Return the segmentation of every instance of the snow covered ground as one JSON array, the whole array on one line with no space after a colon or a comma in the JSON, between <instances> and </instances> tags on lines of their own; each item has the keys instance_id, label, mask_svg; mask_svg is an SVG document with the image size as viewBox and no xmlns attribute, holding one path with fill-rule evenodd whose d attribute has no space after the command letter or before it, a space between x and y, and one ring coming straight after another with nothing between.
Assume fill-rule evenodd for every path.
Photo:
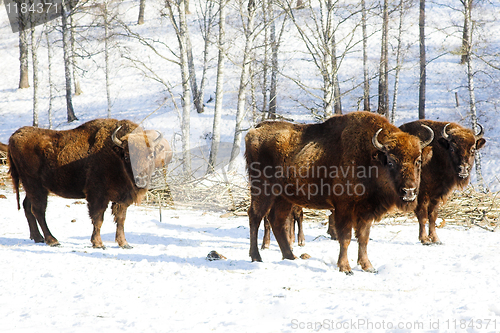
<instances>
[{"instance_id":1,"label":"snow covered ground","mask_svg":"<svg viewBox=\"0 0 500 333\"><path fill-rule=\"evenodd\" d=\"M316 223L304 223L306 246L302 248L295 247L295 254L307 253L313 257L307 260L284 261L274 239L269 250L261 251L264 263L251 263L248 255L249 243L248 221L246 217L222 218L217 213L191 210L163 210L161 223L158 210L135 206L129 208L125 230L127 239L134 249L122 250L114 241L114 224L108 209L101 232L107 250L92 249L90 241L92 228L85 203L50 196L47 217L49 226L62 245L54 248L31 241L23 212L16 209L15 197L10 190L0 190L7 199L1 199L2 214L0 221L0 317L2 321L2 332L209 332L268 332L355 331L500 332L498 235L476 227L469 229L449 226L438 231L445 246L423 246L418 242L418 223L392 225L382 222L373 226L369 246L369 256L379 274L364 273L356 264L357 245L354 240L349 248L349 258L354 271L354 276L347 276L337 270L338 243L326 238L326 227ZM228 258L220 261L208 261L204 258L213 249Z\"/></svg>"},{"instance_id":2,"label":"snow covered ground","mask_svg":"<svg viewBox=\"0 0 500 333\"><path fill-rule=\"evenodd\" d=\"M348 250L354 277L339 273L337 268L338 244L327 238L325 226L305 220L306 247L293 249L296 256L306 252L313 258L306 260L283 261L277 243L273 240L270 250L261 251L264 263L250 263L248 217L220 218L222 213L200 209L163 209L161 219L157 208L129 207L125 228L127 239L134 249L122 250L114 241L115 227L108 210L102 230L106 250L92 249L90 241L92 227L84 202L50 196L47 214L48 226L63 246L54 248L31 241L24 213L18 210L11 188L0 188L0 228L0 332L232 332L388 331L395 332L500 332L500 284L499 235L482 229L448 226L437 231L444 246L422 246L418 240L417 222L394 224L385 219L372 227L369 256L378 274L365 273L356 265L357 245L354 240ZM459 46L459 39L450 38L444 29L451 22L435 3L428 3L429 33L427 44L429 54L427 94L427 118L455 121L469 127L464 67L458 64L458 56L450 51ZM175 148L179 148L180 118L163 87L133 69L114 51L112 78L113 117L139 122L156 110L145 125L162 131ZM5 143L16 128L32 124L32 89L17 90L19 70L18 34L12 34L4 9L0 10L0 141ZM74 97L75 111L80 120L67 125L63 84L62 50L58 47L54 50L59 65L53 70L58 89L54 102L54 128L69 129L91 119L107 116L103 64L100 56L81 60L83 95ZM483 173L490 190L499 191L500 159L498 113L499 74L483 72L484 65L476 61L479 120L485 126L487 143L483 151ZM412 45L402 73L396 124L417 119L418 69L417 20L410 16L408 38ZM240 68L238 62L242 35L236 24L230 26L235 64L228 61L221 141L232 142ZM280 76L278 112L303 123L315 121L309 112L294 101L298 95L304 105L316 105L318 101L306 95L290 81ZM317 85L321 78L302 63L291 61L303 57L296 47L300 44L291 32L283 43L283 69L312 85ZM163 3L148 3L146 24L133 28L173 46L178 45L169 23L153 14ZM214 104L207 102L205 114L191 113L191 147L210 144ZM172 83L175 97L180 96L179 68L174 64L156 59L145 49L127 40L126 45L151 61L158 74ZM40 53L40 127L48 128L48 76L45 44L43 40ZM344 91L350 90L349 78L361 73L360 52L348 55L340 71ZM490 24L482 26L491 45L499 45L499 25L492 19ZM352 93L342 99L345 112L355 110L358 95ZM376 35L372 42L371 70L376 72L379 48ZM130 23L136 19L138 1L125 1ZM215 66L209 72L206 100L215 90ZM199 32L192 17L191 25L196 55L200 53ZM220 261L208 261L204 258L214 249L228 258ZM245 174L242 153L239 160L239 175ZM481 5L493 7L491 14L499 8L492 2ZM96 42L90 46L101 52L103 46ZM460 107L455 107L455 92L459 93ZM452 21L461 26L458 11ZM59 37L55 32L51 37L57 45ZM372 95L376 94L376 83L372 81Z\"/></svg>"}]
</instances>

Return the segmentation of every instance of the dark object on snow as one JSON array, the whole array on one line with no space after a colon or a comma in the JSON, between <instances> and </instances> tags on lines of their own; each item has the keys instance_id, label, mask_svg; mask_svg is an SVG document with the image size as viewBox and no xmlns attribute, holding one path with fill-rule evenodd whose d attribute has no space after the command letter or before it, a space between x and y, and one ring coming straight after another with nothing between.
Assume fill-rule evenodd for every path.
<instances>
[{"instance_id":1,"label":"dark object on snow","mask_svg":"<svg viewBox=\"0 0 500 333\"><path fill-rule=\"evenodd\" d=\"M213 250L207 255L206 260L212 261L216 260L227 259L226 257Z\"/></svg>"}]
</instances>

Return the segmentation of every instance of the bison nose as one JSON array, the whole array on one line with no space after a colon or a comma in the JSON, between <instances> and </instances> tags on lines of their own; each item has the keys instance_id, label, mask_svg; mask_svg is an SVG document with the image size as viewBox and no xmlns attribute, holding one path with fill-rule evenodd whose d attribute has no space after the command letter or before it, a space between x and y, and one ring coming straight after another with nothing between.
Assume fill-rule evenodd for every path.
<instances>
[{"instance_id":1,"label":"bison nose","mask_svg":"<svg viewBox=\"0 0 500 333\"><path fill-rule=\"evenodd\" d=\"M459 169L458 172L459 177L463 178L467 178L469 175L470 166L468 165L460 165L458 169Z\"/></svg>"},{"instance_id":2,"label":"bison nose","mask_svg":"<svg viewBox=\"0 0 500 333\"><path fill-rule=\"evenodd\" d=\"M414 187L410 188L402 188L403 195L402 198L405 201L414 201L416 198L417 197L416 192L416 188Z\"/></svg>"}]
</instances>

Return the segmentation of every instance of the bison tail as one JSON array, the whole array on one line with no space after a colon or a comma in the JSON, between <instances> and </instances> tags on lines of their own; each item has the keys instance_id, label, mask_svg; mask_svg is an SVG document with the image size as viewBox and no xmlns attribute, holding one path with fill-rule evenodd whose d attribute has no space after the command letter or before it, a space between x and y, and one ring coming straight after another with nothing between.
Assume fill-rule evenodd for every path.
<instances>
[{"instance_id":1,"label":"bison tail","mask_svg":"<svg viewBox=\"0 0 500 333\"><path fill-rule=\"evenodd\" d=\"M17 202L18 208L19 211L21 209L20 205L19 186L19 175L16 167L11 155L10 156L10 152L8 155L8 160L10 167L9 172L11 176L13 184L14 189L16 193Z\"/></svg>"}]
</instances>

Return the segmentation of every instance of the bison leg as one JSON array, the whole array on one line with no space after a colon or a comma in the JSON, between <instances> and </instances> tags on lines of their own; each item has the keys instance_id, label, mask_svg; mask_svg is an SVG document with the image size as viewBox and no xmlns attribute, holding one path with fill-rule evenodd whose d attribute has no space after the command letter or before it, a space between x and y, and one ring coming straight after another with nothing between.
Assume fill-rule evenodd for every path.
<instances>
[{"instance_id":1,"label":"bison leg","mask_svg":"<svg viewBox=\"0 0 500 333\"><path fill-rule=\"evenodd\" d=\"M269 220L267 216L265 216L264 219L264 235L263 237L261 249L264 250L264 249L268 249L270 245L270 238L271 226Z\"/></svg>"},{"instance_id":2,"label":"bison leg","mask_svg":"<svg viewBox=\"0 0 500 333\"><path fill-rule=\"evenodd\" d=\"M283 259L288 259L292 260L297 258L293 254L290 244L290 228L294 222L292 217L290 213L292 208L292 204L286 200L278 198L275 203L269 214L270 221L273 232L282 252Z\"/></svg>"},{"instance_id":3,"label":"bison leg","mask_svg":"<svg viewBox=\"0 0 500 333\"><path fill-rule=\"evenodd\" d=\"M336 210L335 223L335 232L338 238L340 249L337 265L340 272L344 272L348 275L352 275L353 273L349 264L347 254L348 247L350 243L352 235L352 225L349 217L341 216L338 210Z\"/></svg>"},{"instance_id":4,"label":"bison leg","mask_svg":"<svg viewBox=\"0 0 500 333\"><path fill-rule=\"evenodd\" d=\"M430 205L428 210L429 214L428 213L429 221L429 239L431 243L431 244L442 245L442 243L439 238L436 231L436 221L438 213L437 212L437 206L435 205Z\"/></svg>"},{"instance_id":5,"label":"bison leg","mask_svg":"<svg viewBox=\"0 0 500 333\"><path fill-rule=\"evenodd\" d=\"M420 242L424 245L428 245L431 244L431 241L427 234L426 229L426 224L428 221L428 205L426 204L420 204L419 202L419 204L416 210L415 209L415 214L418 220L419 224L419 238Z\"/></svg>"},{"instance_id":6,"label":"bison leg","mask_svg":"<svg viewBox=\"0 0 500 333\"><path fill-rule=\"evenodd\" d=\"M60 244L56 238L52 235L47 225L45 217L45 213L47 205L47 196L48 194L46 190L33 191L31 187L25 187L27 196L23 202L23 206L25 210L25 214L28 220L30 227L30 238L32 230L34 233L35 242L37 242L38 236L41 236L36 225L33 221L33 216L37 221L41 228L44 235L44 240L47 245L52 246L59 246ZM36 193L36 199L33 199L33 193ZM28 199L28 193L30 193L30 197Z\"/></svg>"},{"instance_id":7,"label":"bison leg","mask_svg":"<svg viewBox=\"0 0 500 333\"><path fill-rule=\"evenodd\" d=\"M115 240L121 248L128 249L132 248L126 240L124 230L124 225L126 217L126 213L128 206L123 205L114 203L112 205L112 214L114 215L114 219L116 224L116 233Z\"/></svg>"},{"instance_id":8,"label":"bison leg","mask_svg":"<svg viewBox=\"0 0 500 333\"><path fill-rule=\"evenodd\" d=\"M367 246L368 244L371 225L371 221L367 222L368 221L358 221L356 231L356 236L358 240L358 260L357 262L361 267L364 271L372 273L377 273L377 270L373 266L368 258L367 251Z\"/></svg>"},{"instance_id":9,"label":"bison leg","mask_svg":"<svg viewBox=\"0 0 500 333\"><path fill-rule=\"evenodd\" d=\"M105 200L98 200L94 199L89 201L89 196L87 196L89 214L92 221L93 227L93 232L91 237L91 241L94 248L98 248L105 249L105 247L103 243L100 235L100 231L103 221L105 211L109 202Z\"/></svg>"},{"instance_id":10,"label":"bison leg","mask_svg":"<svg viewBox=\"0 0 500 333\"><path fill-rule=\"evenodd\" d=\"M336 234L335 227L335 219L334 210L332 210L332 213L329 217L328 228L327 232L331 237L332 240L336 240L338 239Z\"/></svg>"},{"instance_id":11,"label":"bison leg","mask_svg":"<svg viewBox=\"0 0 500 333\"><path fill-rule=\"evenodd\" d=\"M23 202L23 206L25 214L26 217L29 225L30 235L30 239L34 240L36 244L37 243L42 243L44 242L44 238L41 234L38 227L36 219L31 210L31 204L28 198L26 197Z\"/></svg>"},{"instance_id":12,"label":"bison leg","mask_svg":"<svg viewBox=\"0 0 500 333\"><path fill-rule=\"evenodd\" d=\"M266 198L252 197L250 207L248 211L250 232L250 249L249 254L252 260L252 262L256 261L261 262L262 260L258 248L258 231L262 219L268 212L273 203L274 199L269 197Z\"/></svg>"},{"instance_id":13,"label":"bison leg","mask_svg":"<svg viewBox=\"0 0 500 333\"><path fill-rule=\"evenodd\" d=\"M305 246L305 237L303 231L303 224L302 226L303 220L303 211L304 210L300 209L300 212L297 212L296 219L298 230L298 245L302 247Z\"/></svg>"}]
</instances>

